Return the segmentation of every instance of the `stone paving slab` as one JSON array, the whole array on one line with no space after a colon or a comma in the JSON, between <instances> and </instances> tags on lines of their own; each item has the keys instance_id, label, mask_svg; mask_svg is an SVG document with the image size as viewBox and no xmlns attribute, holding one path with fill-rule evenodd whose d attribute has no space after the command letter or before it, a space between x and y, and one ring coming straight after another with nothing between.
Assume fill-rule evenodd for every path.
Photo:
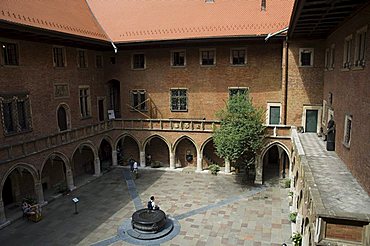
<instances>
[{"instance_id":1,"label":"stone paving slab","mask_svg":"<svg viewBox=\"0 0 370 246\"><path fill-rule=\"evenodd\" d=\"M304 150L309 165L313 175L316 187L319 191L324 207L329 211L335 211L340 213L344 212L349 213L363 214L369 216L370 214L370 197L359 184L350 172L344 163L334 151L326 151L326 142L322 141L315 133L304 133L298 135Z\"/></svg>"},{"instance_id":2,"label":"stone paving slab","mask_svg":"<svg viewBox=\"0 0 370 246\"><path fill-rule=\"evenodd\" d=\"M279 188L277 183L264 187L255 187L242 184L235 176L227 175L190 174L179 172L167 172L151 170L141 170L139 179L134 180L134 187L131 183L128 188L122 169L118 168L73 192L69 195L56 200L44 209L44 219L38 223L20 220L0 231L0 245L91 245L105 240L106 245L132 245L117 239L117 230L123 222L130 218L137 205L132 201L132 197L136 202L141 200L142 206L146 206L147 201L151 195L155 196L161 209L173 217L177 216L181 227L179 234L171 240L160 245L280 245L284 242L290 242L289 237L291 232L290 223L287 218L289 213L288 200L288 189ZM79 214L74 215L73 204L71 200L74 196L80 197ZM133 196L129 189L135 189L138 197Z\"/></svg>"}]
</instances>

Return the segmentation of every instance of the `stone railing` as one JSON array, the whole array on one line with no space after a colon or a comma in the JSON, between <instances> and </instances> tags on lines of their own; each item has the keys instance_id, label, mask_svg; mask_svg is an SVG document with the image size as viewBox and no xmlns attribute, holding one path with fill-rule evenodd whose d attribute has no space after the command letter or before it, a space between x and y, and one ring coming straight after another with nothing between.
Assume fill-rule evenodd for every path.
<instances>
[{"instance_id":1,"label":"stone railing","mask_svg":"<svg viewBox=\"0 0 370 246\"><path fill-rule=\"evenodd\" d=\"M213 132L215 128L219 127L220 121L205 120L191 119L116 119L113 123L114 129L133 130L138 130L161 131L178 131L185 132L183 131L198 132Z\"/></svg>"},{"instance_id":2,"label":"stone railing","mask_svg":"<svg viewBox=\"0 0 370 246\"><path fill-rule=\"evenodd\" d=\"M116 119L112 121L108 121L84 127L69 130L43 137L13 144L0 146L0 164L28 156L63 145L82 140L114 129L118 130L155 131L193 132L212 133L216 128L220 126L220 121L193 119ZM266 126L266 134L271 138L290 138L291 127L289 126L279 125L281 126Z\"/></svg>"},{"instance_id":3,"label":"stone railing","mask_svg":"<svg viewBox=\"0 0 370 246\"><path fill-rule=\"evenodd\" d=\"M265 129L266 135L270 138L275 138L286 139L290 139L291 137L291 126L289 125L276 125L272 126L266 126L266 131Z\"/></svg>"},{"instance_id":4,"label":"stone railing","mask_svg":"<svg viewBox=\"0 0 370 246\"><path fill-rule=\"evenodd\" d=\"M14 144L8 145L0 146L0 164L8 161L26 157L37 153L63 145L82 140L110 130L113 128L112 122L104 122L79 128L72 129L51 135L30 140Z\"/></svg>"}]
</instances>

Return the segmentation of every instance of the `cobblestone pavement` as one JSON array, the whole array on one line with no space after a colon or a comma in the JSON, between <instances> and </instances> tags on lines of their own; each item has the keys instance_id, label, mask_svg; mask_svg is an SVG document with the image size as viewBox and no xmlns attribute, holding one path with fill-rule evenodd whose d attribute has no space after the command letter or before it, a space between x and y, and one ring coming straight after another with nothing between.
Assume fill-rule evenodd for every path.
<instances>
[{"instance_id":1,"label":"cobblestone pavement","mask_svg":"<svg viewBox=\"0 0 370 246\"><path fill-rule=\"evenodd\" d=\"M126 182L122 168L117 168L92 182L49 204L43 211L44 219L36 224L25 220L18 220L0 231L0 239L1 245L90 245L111 240L112 245L129 245L117 239L117 229L125 220L129 219L137 207L146 206L147 201L151 195L155 195L161 209L171 216L177 219L181 226L180 233L173 239L160 245L280 245L284 242L288 242L291 231L290 223L287 218L289 213L288 200L288 189L280 188L276 180L265 186L250 186L243 184L239 178L233 175L223 175L213 176L206 174L190 174L178 172L167 172L151 170L141 170L139 178L134 183ZM74 214L73 197L77 197L81 200L78 205L79 214Z\"/></svg>"}]
</instances>

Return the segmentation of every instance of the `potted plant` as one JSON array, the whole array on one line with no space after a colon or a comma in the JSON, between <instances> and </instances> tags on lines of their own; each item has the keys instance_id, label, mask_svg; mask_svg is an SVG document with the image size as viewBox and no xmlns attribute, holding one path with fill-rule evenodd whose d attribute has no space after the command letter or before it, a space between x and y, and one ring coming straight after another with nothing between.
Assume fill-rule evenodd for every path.
<instances>
[{"instance_id":1,"label":"potted plant","mask_svg":"<svg viewBox=\"0 0 370 246\"><path fill-rule=\"evenodd\" d=\"M291 214L290 212L289 219L290 221L294 223L296 223L297 213L298 212L292 212Z\"/></svg>"},{"instance_id":2,"label":"potted plant","mask_svg":"<svg viewBox=\"0 0 370 246\"><path fill-rule=\"evenodd\" d=\"M301 246L302 240L302 236L299 232L295 232L291 237L291 240L294 246Z\"/></svg>"},{"instance_id":3,"label":"potted plant","mask_svg":"<svg viewBox=\"0 0 370 246\"><path fill-rule=\"evenodd\" d=\"M216 173L220 171L220 169L219 165L215 164L210 164L212 165L208 165L210 166L208 167L211 172L211 174L216 175L218 174Z\"/></svg>"}]
</instances>

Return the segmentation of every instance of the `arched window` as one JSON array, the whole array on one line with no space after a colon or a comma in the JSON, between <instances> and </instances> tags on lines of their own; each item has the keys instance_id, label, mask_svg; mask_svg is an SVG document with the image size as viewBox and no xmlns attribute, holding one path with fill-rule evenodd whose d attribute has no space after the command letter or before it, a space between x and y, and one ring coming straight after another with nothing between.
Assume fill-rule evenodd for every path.
<instances>
[{"instance_id":1,"label":"arched window","mask_svg":"<svg viewBox=\"0 0 370 246\"><path fill-rule=\"evenodd\" d=\"M57 113L58 127L60 131L64 131L68 129L69 129L69 121L68 108L66 106L62 105L58 107Z\"/></svg>"}]
</instances>

